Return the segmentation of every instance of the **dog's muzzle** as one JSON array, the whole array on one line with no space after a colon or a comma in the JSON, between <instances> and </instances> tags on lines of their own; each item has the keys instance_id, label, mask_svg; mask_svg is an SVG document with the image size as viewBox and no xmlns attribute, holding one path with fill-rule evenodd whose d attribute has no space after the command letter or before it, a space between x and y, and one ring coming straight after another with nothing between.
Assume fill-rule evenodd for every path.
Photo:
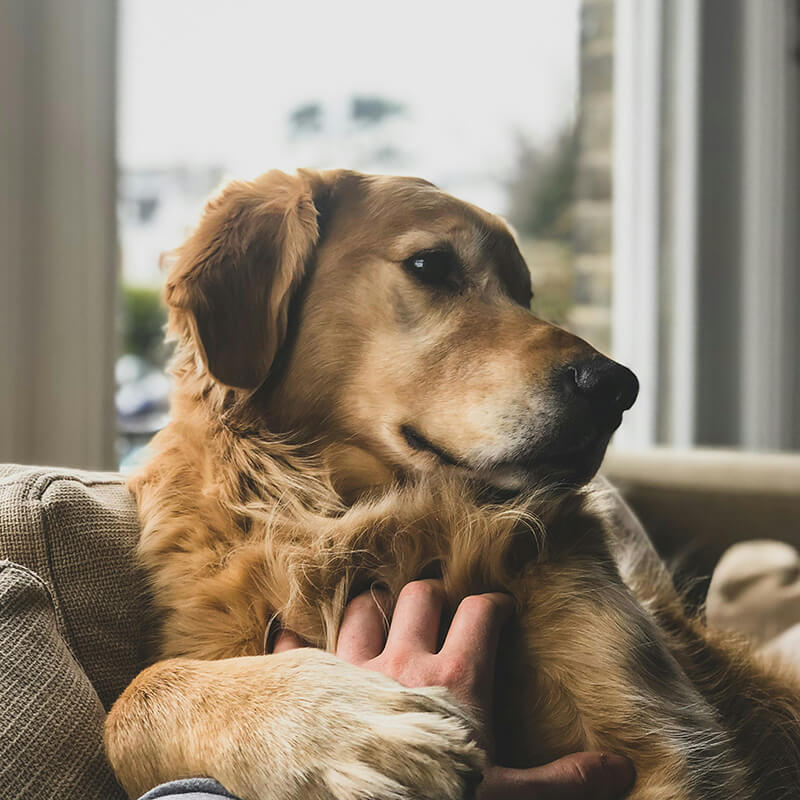
<instances>
[{"instance_id":1,"label":"dog's muzzle","mask_svg":"<svg viewBox=\"0 0 800 800\"><path fill-rule=\"evenodd\" d=\"M526 468L535 479L543 475L556 476L568 483L580 484L590 479L599 467L611 436L621 423L623 413L634 404L639 390L639 381L631 370L603 356L597 355L587 359L568 364L555 371L548 395L552 411L549 425L538 429L538 435L527 443L526 448L510 460Z\"/></svg>"}]
</instances>

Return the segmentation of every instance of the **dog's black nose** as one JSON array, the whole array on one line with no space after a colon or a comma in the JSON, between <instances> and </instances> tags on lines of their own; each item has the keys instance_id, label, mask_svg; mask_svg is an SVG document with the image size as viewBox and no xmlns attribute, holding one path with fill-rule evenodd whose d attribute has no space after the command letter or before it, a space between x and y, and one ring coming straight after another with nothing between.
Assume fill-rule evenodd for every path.
<instances>
[{"instance_id":1,"label":"dog's black nose","mask_svg":"<svg viewBox=\"0 0 800 800\"><path fill-rule=\"evenodd\" d=\"M601 356L567 366L564 378L568 393L572 393L582 396L601 411L615 415L620 414L631 407L635 401L639 390L639 381L631 370L607 358Z\"/></svg>"}]
</instances>

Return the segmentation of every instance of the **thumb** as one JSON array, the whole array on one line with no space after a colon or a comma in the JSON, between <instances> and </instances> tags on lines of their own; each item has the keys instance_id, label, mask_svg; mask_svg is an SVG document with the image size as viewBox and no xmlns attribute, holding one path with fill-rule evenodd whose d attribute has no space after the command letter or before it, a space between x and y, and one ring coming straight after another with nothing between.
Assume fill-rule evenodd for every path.
<instances>
[{"instance_id":1,"label":"thumb","mask_svg":"<svg viewBox=\"0 0 800 800\"><path fill-rule=\"evenodd\" d=\"M595 752L582 752L569 755L546 765L534 768L521 770L493 767L487 770L478 796L479 800L614 800L624 797L635 781L635 770L630 760L618 755Z\"/></svg>"}]
</instances>

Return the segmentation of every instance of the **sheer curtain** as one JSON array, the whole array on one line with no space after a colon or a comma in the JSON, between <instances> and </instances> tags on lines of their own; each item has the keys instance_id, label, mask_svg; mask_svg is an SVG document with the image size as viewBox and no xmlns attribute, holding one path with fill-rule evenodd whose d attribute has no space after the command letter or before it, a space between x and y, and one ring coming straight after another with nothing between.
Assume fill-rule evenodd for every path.
<instances>
[{"instance_id":1,"label":"sheer curtain","mask_svg":"<svg viewBox=\"0 0 800 800\"><path fill-rule=\"evenodd\" d=\"M114 467L113 361L116 349L115 325L117 254L115 210L115 75L116 3L111 0L0 0L0 105L3 121L0 131L0 251L0 460L94 468Z\"/></svg>"},{"instance_id":2,"label":"sheer curtain","mask_svg":"<svg viewBox=\"0 0 800 800\"><path fill-rule=\"evenodd\" d=\"M618 447L713 445L765 450L800 450L800 259L798 255L800 176L800 69L799 2L791 0L615 0L614 291L613 353L642 377L642 396L615 440Z\"/></svg>"}]
</instances>

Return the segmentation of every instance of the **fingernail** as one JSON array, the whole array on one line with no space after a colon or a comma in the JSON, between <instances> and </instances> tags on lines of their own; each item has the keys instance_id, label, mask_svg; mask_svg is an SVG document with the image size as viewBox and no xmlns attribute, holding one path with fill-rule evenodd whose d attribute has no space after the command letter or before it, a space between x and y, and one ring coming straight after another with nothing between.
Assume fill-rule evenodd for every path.
<instances>
[{"instance_id":1,"label":"fingernail","mask_svg":"<svg viewBox=\"0 0 800 800\"><path fill-rule=\"evenodd\" d=\"M635 768L632 762L628 758L615 754L601 753L601 760L608 785L615 792L621 792L630 788L634 783L636 776Z\"/></svg>"},{"instance_id":2,"label":"fingernail","mask_svg":"<svg viewBox=\"0 0 800 800\"><path fill-rule=\"evenodd\" d=\"M278 614L274 614L268 621L266 625L263 640L262 654L272 654L275 642L275 641L282 628Z\"/></svg>"}]
</instances>

